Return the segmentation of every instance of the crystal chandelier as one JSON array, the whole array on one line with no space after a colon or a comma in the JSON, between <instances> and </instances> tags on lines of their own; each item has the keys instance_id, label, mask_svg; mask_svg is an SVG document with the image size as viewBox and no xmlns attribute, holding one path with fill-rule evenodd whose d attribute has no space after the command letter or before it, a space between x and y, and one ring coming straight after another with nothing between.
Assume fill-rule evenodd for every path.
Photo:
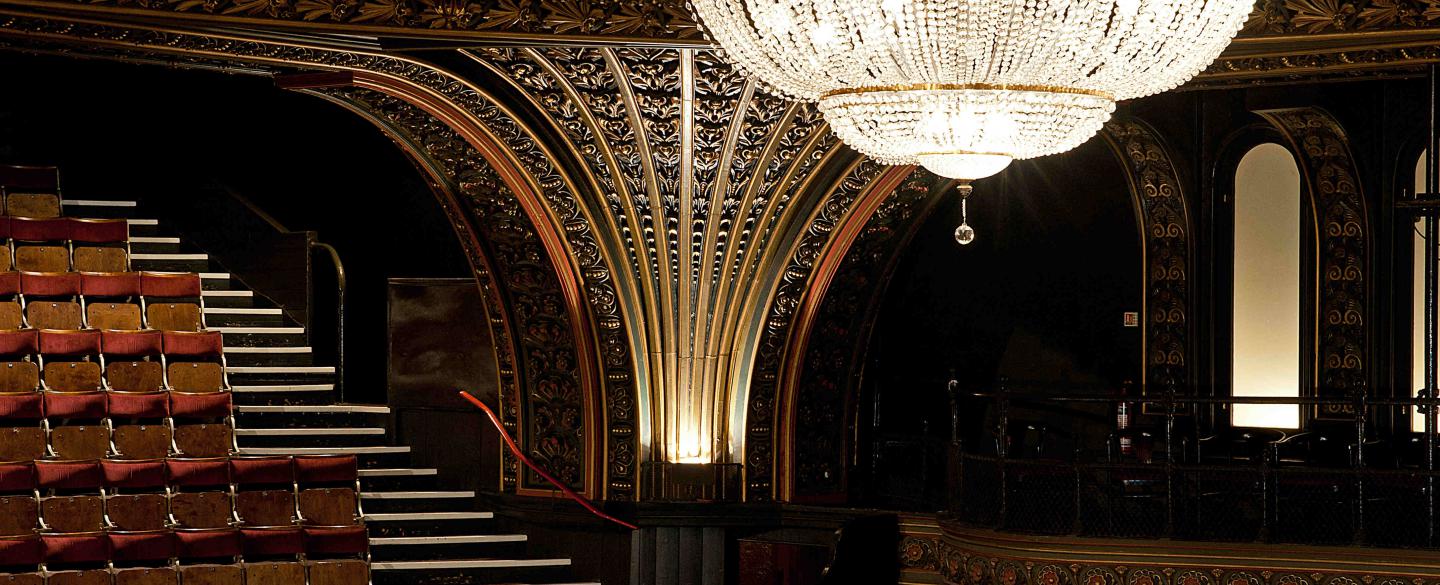
<instances>
[{"instance_id":1,"label":"crystal chandelier","mask_svg":"<svg viewBox=\"0 0 1440 585\"><path fill-rule=\"evenodd\" d=\"M690 0L708 33L733 63L782 96L817 103L836 135L853 148L886 164L919 164L939 175L960 180L967 193L969 181L998 173L1012 161L1068 151L1096 134L1113 111L1115 102L1166 91L1190 79L1216 58L1234 36L1251 10L1251 0Z\"/></svg>"}]
</instances>

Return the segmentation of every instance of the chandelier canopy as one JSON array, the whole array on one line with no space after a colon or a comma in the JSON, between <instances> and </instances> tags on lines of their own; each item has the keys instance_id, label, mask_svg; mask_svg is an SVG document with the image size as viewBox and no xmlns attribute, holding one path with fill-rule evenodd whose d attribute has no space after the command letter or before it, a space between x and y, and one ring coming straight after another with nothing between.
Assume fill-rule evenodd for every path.
<instances>
[{"instance_id":1,"label":"chandelier canopy","mask_svg":"<svg viewBox=\"0 0 1440 585\"><path fill-rule=\"evenodd\" d=\"M836 135L857 150L887 164L919 164L944 177L968 180L996 174L1012 161L1068 151L1095 135L1114 110L1114 102L1167 91L1190 79L1216 58L1242 26L1254 0L691 0L694 11L731 61L783 96L817 103Z\"/></svg>"}]
</instances>

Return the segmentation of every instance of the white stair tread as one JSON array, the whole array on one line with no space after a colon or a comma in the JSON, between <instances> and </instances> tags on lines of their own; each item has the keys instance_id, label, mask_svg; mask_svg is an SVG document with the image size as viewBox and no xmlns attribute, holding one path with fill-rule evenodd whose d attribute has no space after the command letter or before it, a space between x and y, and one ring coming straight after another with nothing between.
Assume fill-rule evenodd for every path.
<instances>
[{"instance_id":1,"label":"white stair tread","mask_svg":"<svg viewBox=\"0 0 1440 585\"><path fill-rule=\"evenodd\" d=\"M127 221L128 225L135 226L155 226L159 224L158 220L154 219L128 219Z\"/></svg>"},{"instance_id":2,"label":"white stair tread","mask_svg":"<svg viewBox=\"0 0 1440 585\"><path fill-rule=\"evenodd\" d=\"M232 276L227 272L201 272L199 274L202 279L223 280L228 280Z\"/></svg>"},{"instance_id":3,"label":"white stair tread","mask_svg":"<svg viewBox=\"0 0 1440 585\"><path fill-rule=\"evenodd\" d=\"M280 405L237 405L238 411L244 413L323 413L378 414L390 414L390 408L385 406L341 405L298 406Z\"/></svg>"},{"instance_id":4,"label":"white stair tread","mask_svg":"<svg viewBox=\"0 0 1440 585\"><path fill-rule=\"evenodd\" d=\"M334 374L336 369L332 366L227 366L226 371L231 374Z\"/></svg>"},{"instance_id":5,"label":"white stair tread","mask_svg":"<svg viewBox=\"0 0 1440 585\"><path fill-rule=\"evenodd\" d=\"M218 331L222 333L241 334L287 334L296 335L304 333L304 327L268 327L222 326L220 327L207 327L208 330Z\"/></svg>"},{"instance_id":6,"label":"white stair tread","mask_svg":"<svg viewBox=\"0 0 1440 585\"><path fill-rule=\"evenodd\" d=\"M363 469L359 470L359 477L399 477L422 476L433 476L438 475L438 469L430 468L397 468L393 469Z\"/></svg>"},{"instance_id":7,"label":"white stair tread","mask_svg":"<svg viewBox=\"0 0 1440 585\"><path fill-rule=\"evenodd\" d=\"M301 354L312 353L312 347L225 347L223 351L228 354Z\"/></svg>"},{"instance_id":8,"label":"white stair tread","mask_svg":"<svg viewBox=\"0 0 1440 585\"><path fill-rule=\"evenodd\" d=\"M382 435L386 432L384 428L264 428L240 429L236 428L234 432L236 436L327 436L354 435Z\"/></svg>"},{"instance_id":9,"label":"white stair tread","mask_svg":"<svg viewBox=\"0 0 1440 585\"><path fill-rule=\"evenodd\" d=\"M133 253L129 255L131 260L170 260L175 261L179 260L194 261L208 260L208 254L202 253Z\"/></svg>"},{"instance_id":10,"label":"white stair tread","mask_svg":"<svg viewBox=\"0 0 1440 585\"><path fill-rule=\"evenodd\" d=\"M206 297L253 297L253 291L249 290L204 290L201 294Z\"/></svg>"},{"instance_id":11,"label":"white stair tread","mask_svg":"<svg viewBox=\"0 0 1440 585\"><path fill-rule=\"evenodd\" d=\"M350 454L402 454L410 452L410 446L369 446L365 447L241 447L240 454L265 455L277 455L294 454L301 455Z\"/></svg>"},{"instance_id":12,"label":"white stair tread","mask_svg":"<svg viewBox=\"0 0 1440 585\"><path fill-rule=\"evenodd\" d=\"M475 559L473 560L446 560L412 561L376 562L372 563L372 570L382 571L389 570L426 570L449 569L492 568L555 566L570 566L571 559Z\"/></svg>"},{"instance_id":13,"label":"white stair tread","mask_svg":"<svg viewBox=\"0 0 1440 585\"><path fill-rule=\"evenodd\" d=\"M495 515L491 512L406 512L402 513L384 513L366 514L362 520L368 522L407 521L469 520L492 519Z\"/></svg>"},{"instance_id":14,"label":"white stair tread","mask_svg":"<svg viewBox=\"0 0 1440 585\"><path fill-rule=\"evenodd\" d=\"M133 236L129 238L129 242L133 244L178 244L182 241L177 237L166 237L144 236Z\"/></svg>"},{"instance_id":15,"label":"white stair tread","mask_svg":"<svg viewBox=\"0 0 1440 585\"><path fill-rule=\"evenodd\" d=\"M283 311L278 308L243 308L221 307L206 307L203 312L208 315L218 314L225 315L282 315Z\"/></svg>"},{"instance_id":16,"label":"white stair tread","mask_svg":"<svg viewBox=\"0 0 1440 585\"><path fill-rule=\"evenodd\" d=\"M361 492L361 499L458 499L475 497L475 491L385 491L381 492Z\"/></svg>"},{"instance_id":17,"label":"white stair tread","mask_svg":"<svg viewBox=\"0 0 1440 585\"><path fill-rule=\"evenodd\" d=\"M63 199L61 202L62 205L95 207L137 207L137 201L115 200L72 199Z\"/></svg>"},{"instance_id":18,"label":"white stair tread","mask_svg":"<svg viewBox=\"0 0 1440 585\"><path fill-rule=\"evenodd\" d=\"M527 542L527 536L522 534L502 534L500 535L469 535L447 536L395 537L373 537L369 539L369 545L374 546L395 545L454 544L471 544L505 542Z\"/></svg>"},{"instance_id":19,"label":"white stair tread","mask_svg":"<svg viewBox=\"0 0 1440 585\"><path fill-rule=\"evenodd\" d=\"M334 384L291 384L289 385L236 385L232 386L232 392L244 393L249 392L253 393L276 392L322 392L334 390Z\"/></svg>"}]
</instances>

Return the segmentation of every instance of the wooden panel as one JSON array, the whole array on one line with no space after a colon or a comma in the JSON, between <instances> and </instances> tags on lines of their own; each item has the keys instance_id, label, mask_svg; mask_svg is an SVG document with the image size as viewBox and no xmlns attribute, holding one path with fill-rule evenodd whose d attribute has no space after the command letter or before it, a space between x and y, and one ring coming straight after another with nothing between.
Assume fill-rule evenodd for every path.
<instances>
[{"instance_id":1,"label":"wooden panel","mask_svg":"<svg viewBox=\"0 0 1440 585\"><path fill-rule=\"evenodd\" d=\"M104 426L96 425L71 426L67 425L52 428L50 437L51 447L58 459L73 460L82 460L101 459L105 457L109 449L109 438L107 430Z\"/></svg>"},{"instance_id":2,"label":"wooden panel","mask_svg":"<svg viewBox=\"0 0 1440 585\"><path fill-rule=\"evenodd\" d=\"M40 272L66 272L70 270L70 253L64 246L48 246L22 245L15 248L15 255L14 268L19 271Z\"/></svg>"},{"instance_id":3,"label":"wooden panel","mask_svg":"<svg viewBox=\"0 0 1440 585\"><path fill-rule=\"evenodd\" d=\"M327 526L355 525L357 511L355 490L348 488L320 488L301 491L299 498L300 511L307 524Z\"/></svg>"},{"instance_id":4,"label":"wooden panel","mask_svg":"<svg viewBox=\"0 0 1440 585\"><path fill-rule=\"evenodd\" d=\"M364 561L356 560L337 560L335 561L319 561L310 563L310 585L354 585L369 583L369 567Z\"/></svg>"},{"instance_id":5,"label":"wooden panel","mask_svg":"<svg viewBox=\"0 0 1440 585\"><path fill-rule=\"evenodd\" d=\"M246 576L246 585L305 585L305 571L303 565L298 563L268 562L266 563L249 563L245 564Z\"/></svg>"},{"instance_id":6,"label":"wooden panel","mask_svg":"<svg viewBox=\"0 0 1440 585\"><path fill-rule=\"evenodd\" d=\"M39 509L37 500L31 496L6 496L0 498L0 536L18 536L32 534L38 529Z\"/></svg>"},{"instance_id":7,"label":"wooden panel","mask_svg":"<svg viewBox=\"0 0 1440 585\"><path fill-rule=\"evenodd\" d=\"M177 585L177 575L174 569L170 567L162 568L143 568L121 569L117 570L114 575L114 585Z\"/></svg>"},{"instance_id":8,"label":"wooden panel","mask_svg":"<svg viewBox=\"0 0 1440 585\"><path fill-rule=\"evenodd\" d=\"M180 362L170 364L168 369L170 386L173 391L192 393L218 392L223 390L223 373L220 364L211 362Z\"/></svg>"},{"instance_id":9,"label":"wooden panel","mask_svg":"<svg viewBox=\"0 0 1440 585\"><path fill-rule=\"evenodd\" d=\"M25 573L23 574L0 574L0 585L44 585L44 578L40 574L34 573Z\"/></svg>"},{"instance_id":10,"label":"wooden panel","mask_svg":"<svg viewBox=\"0 0 1440 585\"><path fill-rule=\"evenodd\" d=\"M7 195L5 202L6 208L6 215L18 217L39 218L56 218L61 216L61 209L59 196L54 194L43 194L16 193Z\"/></svg>"},{"instance_id":11,"label":"wooden panel","mask_svg":"<svg viewBox=\"0 0 1440 585\"><path fill-rule=\"evenodd\" d=\"M464 388L488 404L495 405L498 398L496 362L483 300L474 279L390 279L388 293L388 403L395 412L397 441L414 447L412 465L439 468L442 488L467 490L499 486L499 455L502 449L497 434L486 431L489 424L479 411L459 398L454 388Z\"/></svg>"},{"instance_id":12,"label":"wooden panel","mask_svg":"<svg viewBox=\"0 0 1440 585\"><path fill-rule=\"evenodd\" d=\"M0 302L0 329L19 329L23 327L22 316L23 312L18 302L8 301L6 302ZM0 258L5 258L3 251L0 251ZM8 263L8 259L3 262Z\"/></svg>"},{"instance_id":13,"label":"wooden panel","mask_svg":"<svg viewBox=\"0 0 1440 585\"><path fill-rule=\"evenodd\" d=\"M162 494L133 494L112 496L106 502L106 513L110 520L119 530L132 531L159 530L166 528L167 516L167 506L166 497Z\"/></svg>"},{"instance_id":14,"label":"wooden panel","mask_svg":"<svg viewBox=\"0 0 1440 585\"><path fill-rule=\"evenodd\" d=\"M244 585L244 573L242 567L235 565L196 565L181 567L181 580L184 585Z\"/></svg>"},{"instance_id":15,"label":"wooden panel","mask_svg":"<svg viewBox=\"0 0 1440 585\"><path fill-rule=\"evenodd\" d=\"M157 361L127 361L109 363L106 367L106 379L111 389L122 392L149 392L163 389L164 383L163 366Z\"/></svg>"},{"instance_id":16,"label":"wooden panel","mask_svg":"<svg viewBox=\"0 0 1440 585\"><path fill-rule=\"evenodd\" d=\"M146 314L149 327L153 329L168 331L198 331L200 324L200 312L198 304L188 303L154 303L147 306Z\"/></svg>"},{"instance_id":17,"label":"wooden panel","mask_svg":"<svg viewBox=\"0 0 1440 585\"><path fill-rule=\"evenodd\" d=\"M223 492L198 492L196 493L176 493L171 498L171 512L180 527L189 528L223 528L229 526L232 519L230 495Z\"/></svg>"},{"instance_id":18,"label":"wooden panel","mask_svg":"<svg viewBox=\"0 0 1440 585\"><path fill-rule=\"evenodd\" d=\"M109 572L101 569L79 571L67 571L50 574L46 585L110 585L111 581Z\"/></svg>"},{"instance_id":19,"label":"wooden panel","mask_svg":"<svg viewBox=\"0 0 1440 585\"><path fill-rule=\"evenodd\" d=\"M137 304L129 303L89 303L86 309L89 326L94 329L127 330L137 330L142 329L142 321L140 308Z\"/></svg>"},{"instance_id":20,"label":"wooden panel","mask_svg":"<svg viewBox=\"0 0 1440 585\"><path fill-rule=\"evenodd\" d=\"M171 438L169 428L162 424L152 424L148 425L122 425L114 427L112 440L116 450L122 459L155 459L164 458L169 452Z\"/></svg>"},{"instance_id":21,"label":"wooden panel","mask_svg":"<svg viewBox=\"0 0 1440 585\"><path fill-rule=\"evenodd\" d=\"M287 490L258 490L256 491L241 491L236 494L236 510L242 521L248 526L288 526L294 524L295 501L292 492Z\"/></svg>"},{"instance_id":22,"label":"wooden panel","mask_svg":"<svg viewBox=\"0 0 1440 585\"><path fill-rule=\"evenodd\" d=\"M72 330L82 328L82 314L80 305L76 302L64 301L39 301L26 304L26 316L31 327L38 329L59 329Z\"/></svg>"},{"instance_id":23,"label":"wooden panel","mask_svg":"<svg viewBox=\"0 0 1440 585\"><path fill-rule=\"evenodd\" d=\"M41 502L42 515L45 523L52 531L73 533L98 531L104 528L102 498L98 496L71 496L46 498Z\"/></svg>"},{"instance_id":24,"label":"wooden panel","mask_svg":"<svg viewBox=\"0 0 1440 585\"><path fill-rule=\"evenodd\" d=\"M188 457L217 457L224 456L230 453L233 442L231 437L232 431L227 424L193 424L191 425L177 425L175 429L175 443L180 453Z\"/></svg>"},{"instance_id":25,"label":"wooden panel","mask_svg":"<svg viewBox=\"0 0 1440 585\"><path fill-rule=\"evenodd\" d=\"M106 247L85 246L76 248L73 253L73 270L79 272L124 272L128 270L128 258L124 249L117 247Z\"/></svg>"},{"instance_id":26,"label":"wooden panel","mask_svg":"<svg viewBox=\"0 0 1440 585\"><path fill-rule=\"evenodd\" d=\"M37 363L26 361L0 363L0 392L33 392L39 388L39 368Z\"/></svg>"},{"instance_id":27,"label":"wooden panel","mask_svg":"<svg viewBox=\"0 0 1440 585\"><path fill-rule=\"evenodd\" d=\"M101 369L99 363L86 361L71 361L69 362L52 362L45 364L44 373L45 384L48 389L58 392L79 392L96 391L101 389Z\"/></svg>"},{"instance_id":28,"label":"wooden panel","mask_svg":"<svg viewBox=\"0 0 1440 585\"><path fill-rule=\"evenodd\" d=\"M9 427L0 429L0 461L29 461L41 458L45 455L45 437L43 429L36 427Z\"/></svg>"}]
</instances>

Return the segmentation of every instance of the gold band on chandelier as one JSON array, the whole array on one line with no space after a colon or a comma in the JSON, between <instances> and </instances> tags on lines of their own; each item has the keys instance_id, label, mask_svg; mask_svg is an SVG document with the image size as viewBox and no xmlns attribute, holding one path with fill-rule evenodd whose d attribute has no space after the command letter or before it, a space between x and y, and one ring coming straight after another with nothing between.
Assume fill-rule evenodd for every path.
<instances>
[{"instance_id":1,"label":"gold band on chandelier","mask_svg":"<svg viewBox=\"0 0 1440 585\"><path fill-rule=\"evenodd\" d=\"M982 90L1069 94L1089 96L1114 101L1114 96L1106 92L1058 86L1013 84L970 83L966 84L939 83L923 83L919 84L902 84L878 86L870 86L832 90L821 95L820 100L842 95L862 94L888 92Z\"/></svg>"}]
</instances>

